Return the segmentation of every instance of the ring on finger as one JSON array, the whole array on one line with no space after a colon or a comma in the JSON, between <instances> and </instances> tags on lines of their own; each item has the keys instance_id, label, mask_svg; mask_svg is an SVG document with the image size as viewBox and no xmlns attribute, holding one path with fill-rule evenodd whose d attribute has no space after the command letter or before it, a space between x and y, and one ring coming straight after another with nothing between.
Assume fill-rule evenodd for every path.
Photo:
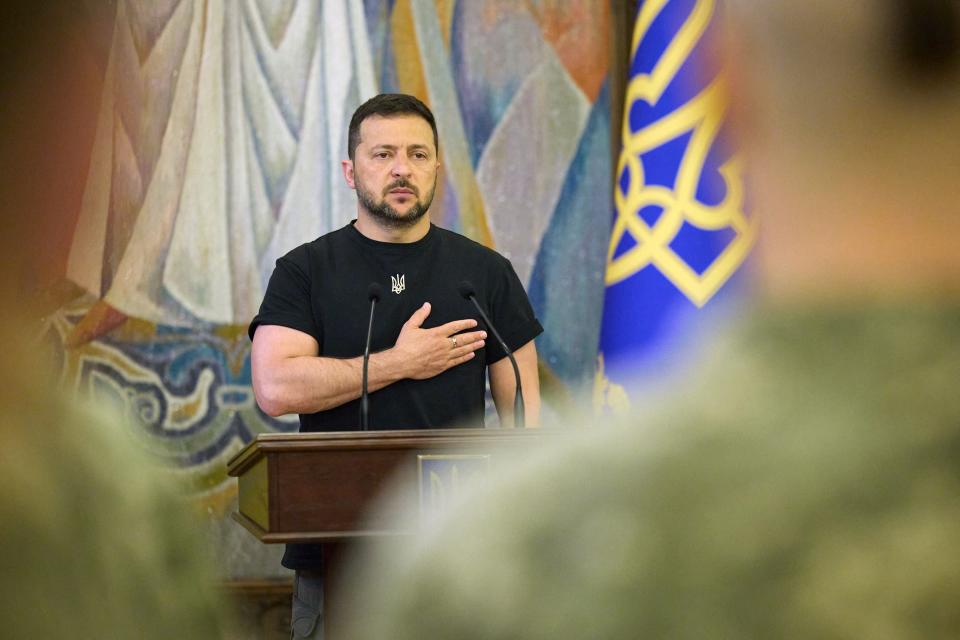
<instances>
[{"instance_id":1,"label":"ring on finger","mask_svg":"<svg viewBox=\"0 0 960 640\"><path fill-rule=\"evenodd\" d=\"M455 336L450 336L451 343L453 348L457 348L458 344L457 337Z\"/></svg>"}]
</instances>

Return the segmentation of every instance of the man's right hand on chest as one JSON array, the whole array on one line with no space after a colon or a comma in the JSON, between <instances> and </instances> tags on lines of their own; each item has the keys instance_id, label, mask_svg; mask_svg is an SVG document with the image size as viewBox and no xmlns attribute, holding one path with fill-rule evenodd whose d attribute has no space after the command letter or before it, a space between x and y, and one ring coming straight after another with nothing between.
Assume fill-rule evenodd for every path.
<instances>
[{"instance_id":1,"label":"man's right hand on chest","mask_svg":"<svg viewBox=\"0 0 960 640\"><path fill-rule=\"evenodd\" d=\"M424 379L433 377L452 367L459 365L475 357L475 352L485 345L486 332L482 330L462 333L477 326L477 321L473 319L456 320L434 328L423 329L422 325L430 314L431 306L427 301L404 323L395 345L390 351L404 371L403 378Z\"/></svg>"}]
</instances>

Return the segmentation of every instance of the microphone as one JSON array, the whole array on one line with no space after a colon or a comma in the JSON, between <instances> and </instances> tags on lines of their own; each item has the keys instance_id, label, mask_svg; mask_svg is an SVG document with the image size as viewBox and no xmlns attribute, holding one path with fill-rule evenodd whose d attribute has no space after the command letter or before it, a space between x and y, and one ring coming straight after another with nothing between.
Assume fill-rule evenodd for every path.
<instances>
[{"instance_id":1,"label":"microphone","mask_svg":"<svg viewBox=\"0 0 960 640\"><path fill-rule=\"evenodd\" d=\"M370 312L368 328L362 364L362 386L360 416L361 429L365 431L369 428L368 372L369 357L372 335L372 331L375 306L380 299L382 294L382 288L378 283L372 282L368 287L368 299L370 302Z\"/></svg>"},{"instance_id":2,"label":"microphone","mask_svg":"<svg viewBox=\"0 0 960 640\"><path fill-rule=\"evenodd\" d=\"M465 280L458 285L457 290L462 297L472 302L508 357L514 372L516 383L514 406L515 426L521 428L525 426L525 413L519 369L512 351L507 345L480 305L476 298L476 292L472 282Z\"/></svg>"}]
</instances>

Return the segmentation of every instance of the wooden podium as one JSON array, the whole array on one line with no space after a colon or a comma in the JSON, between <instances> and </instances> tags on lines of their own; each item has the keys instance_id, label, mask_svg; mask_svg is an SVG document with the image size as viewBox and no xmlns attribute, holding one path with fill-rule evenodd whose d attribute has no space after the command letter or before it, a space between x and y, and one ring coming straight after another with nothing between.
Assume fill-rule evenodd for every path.
<instances>
[{"instance_id":1,"label":"wooden podium","mask_svg":"<svg viewBox=\"0 0 960 640\"><path fill-rule=\"evenodd\" d=\"M415 534L422 518L439 509L461 483L483 481L483 476L496 477L499 471L523 459L544 442L564 432L558 430L490 428L276 434L261 434L228 462L228 474L239 479L239 511L232 516L263 543L319 543L324 546L325 618L326 640L336 640L339 615L335 588L338 562L343 542L379 536ZM389 487L393 499L370 511L369 507Z\"/></svg>"}]
</instances>

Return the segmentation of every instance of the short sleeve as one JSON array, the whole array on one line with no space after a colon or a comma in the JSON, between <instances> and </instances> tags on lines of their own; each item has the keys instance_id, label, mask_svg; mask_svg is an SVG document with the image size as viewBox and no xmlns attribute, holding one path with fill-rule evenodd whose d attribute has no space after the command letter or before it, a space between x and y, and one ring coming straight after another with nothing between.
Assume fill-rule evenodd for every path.
<instances>
[{"instance_id":1,"label":"short sleeve","mask_svg":"<svg viewBox=\"0 0 960 640\"><path fill-rule=\"evenodd\" d=\"M492 274L489 305L491 320L512 352L523 346L543 332L543 328L537 319L524 289L510 262L501 255L495 262L495 270ZM506 353L497 340L488 340L486 346L488 363L492 363L506 357Z\"/></svg>"},{"instance_id":2,"label":"short sleeve","mask_svg":"<svg viewBox=\"0 0 960 640\"><path fill-rule=\"evenodd\" d=\"M311 295L311 281L308 263L292 253L278 259L258 313L250 324L248 335L252 341L256 330L261 325L278 325L294 329L312 336L318 343L322 342L321 327L314 316Z\"/></svg>"}]
</instances>

